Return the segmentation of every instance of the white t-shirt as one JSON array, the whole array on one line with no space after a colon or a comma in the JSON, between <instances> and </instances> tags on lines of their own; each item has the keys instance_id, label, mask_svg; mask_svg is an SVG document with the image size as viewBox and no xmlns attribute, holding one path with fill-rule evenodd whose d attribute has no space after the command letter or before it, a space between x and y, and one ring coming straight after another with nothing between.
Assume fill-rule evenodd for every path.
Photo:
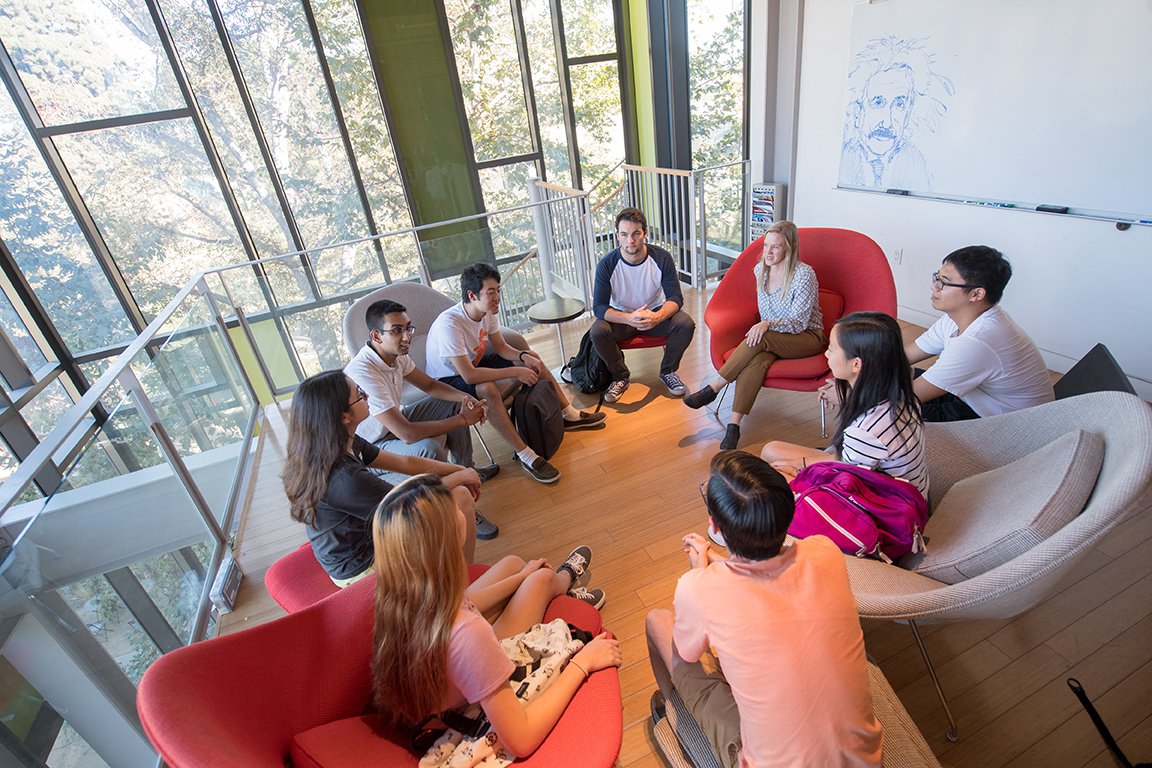
<instances>
[{"instance_id":1,"label":"white t-shirt","mask_svg":"<svg viewBox=\"0 0 1152 768\"><path fill-rule=\"evenodd\" d=\"M369 442L375 442L383 437L388 429L374 416L392 409L401 407L404 378L415 369L415 364L408 355L398 355L394 366L390 366L366 343L344 369L344 373L354 381L368 395L369 417L360 423L356 433Z\"/></svg>"},{"instance_id":2,"label":"white t-shirt","mask_svg":"<svg viewBox=\"0 0 1152 768\"><path fill-rule=\"evenodd\" d=\"M960 335L956 335L957 325L947 315L943 316L915 341L923 351L940 357L923 375L926 381L960 398L982 417L1014 411L1054 400L1054 392L1044 360L1031 340L999 306L995 305L981 315Z\"/></svg>"},{"instance_id":3,"label":"white t-shirt","mask_svg":"<svg viewBox=\"0 0 1152 768\"><path fill-rule=\"evenodd\" d=\"M462 301L441 313L432 324L427 337L426 372L431 378L436 379L457 375L457 371L450 361L451 357L468 356L475 367L488 351L490 335L499 332L499 325L495 315L486 313L480 321L474 321L467 315Z\"/></svg>"},{"instance_id":4,"label":"white t-shirt","mask_svg":"<svg viewBox=\"0 0 1152 768\"><path fill-rule=\"evenodd\" d=\"M878 470L911 483L927 498L929 483L928 468L924 454L923 425L915 418L905 418L898 423L894 422L887 400L860 415L845 429L841 457L844 462L870 469Z\"/></svg>"}]
</instances>

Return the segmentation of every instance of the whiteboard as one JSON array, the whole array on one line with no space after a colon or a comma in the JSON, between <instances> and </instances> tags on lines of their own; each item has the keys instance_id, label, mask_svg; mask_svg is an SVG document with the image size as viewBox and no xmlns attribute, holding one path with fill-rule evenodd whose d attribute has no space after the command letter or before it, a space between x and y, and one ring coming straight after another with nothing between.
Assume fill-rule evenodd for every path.
<instances>
[{"instance_id":1,"label":"whiteboard","mask_svg":"<svg viewBox=\"0 0 1152 768\"><path fill-rule=\"evenodd\" d=\"M1152 2L1140 0L885 0L854 6L838 187L888 191L1009 207L1062 206L1079 213L1152 222Z\"/></svg>"}]
</instances>

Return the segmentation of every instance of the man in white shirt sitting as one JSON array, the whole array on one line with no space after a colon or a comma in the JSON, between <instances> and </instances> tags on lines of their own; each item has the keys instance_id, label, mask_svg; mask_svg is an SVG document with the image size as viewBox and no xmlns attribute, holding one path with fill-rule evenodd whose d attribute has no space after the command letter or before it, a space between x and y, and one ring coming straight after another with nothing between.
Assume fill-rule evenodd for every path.
<instances>
[{"instance_id":1,"label":"man in white shirt sitting","mask_svg":"<svg viewBox=\"0 0 1152 768\"><path fill-rule=\"evenodd\" d=\"M914 393L921 402L925 421L954 421L994 415L1053 401L1054 393L1046 365L1034 343L998 305L1013 270L999 250L986 246L968 246L949 254L933 277L932 306L945 314L916 340L905 345L906 356L912 365L936 354L940 358L913 382Z\"/></svg>"},{"instance_id":2,"label":"man in white shirt sitting","mask_svg":"<svg viewBox=\"0 0 1152 768\"><path fill-rule=\"evenodd\" d=\"M368 341L343 370L368 396L369 417L359 424L357 434L377 447L394 454L419 456L446 462L450 453L453 462L463 467L473 467L473 450L469 427L485 420L486 406L484 402L434 379L418 368L407 354L415 331L404 306L390 300L380 300L368 306L365 317L369 333ZM477 538L488 539L497 536L498 528L476 512ZM429 395L407 406L402 405L403 388L406 381ZM487 481L499 473L499 465L492 464L476 468L481 481Z\"/></svg>"},{"instance_id":3,"label":"man in white shirt sitting","mask_svg":"<svg viewBox=\"0 0 1152 768\"><path fill-rule=\"evenodd\" d=\"M429 375L454 388L485 401L492 426L513 448L521 465L533 479L546 484L559 480L559 471L525 443L518 433L502 403L502 384L513 378L530 387L540 379L549 380L563 410L564 429L568 431L603 427L604 413L591 413L575 409L537 354L530 350L521 351L511 346L502 336L496 317L499 310L501 293L499 272L488 263L476 263L466 268L461 275L461 302L446 310L434 321L427 340L427 366Z\"/></svg>"}]
</instances>

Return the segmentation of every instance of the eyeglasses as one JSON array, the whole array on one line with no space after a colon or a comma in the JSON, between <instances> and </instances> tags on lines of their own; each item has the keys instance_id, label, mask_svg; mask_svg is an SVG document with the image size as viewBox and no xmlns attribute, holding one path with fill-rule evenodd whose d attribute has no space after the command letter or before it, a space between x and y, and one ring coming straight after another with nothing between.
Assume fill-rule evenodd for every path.
<instances>
[{"instance_id":1,"label":"eyeglasses","mask_svg":"<svg viewBox=\"0 0 1152 768\"><path fill-rule=\"evenodd\" d=\"M707 493L708 479L700 483L699 488L700 493L706 507L708 503L707 497Z\"/></svg>"},{"instance_id":2,"label":"eyeglasses","mask_svg":"<svg viewBox=\"0 0 1152 768\"><path fill-rule=\"evenodd\" d=\"M346 406L345 411L350 409L360 402L368 399L368 394L364 392L365 391L358 386L356 390L358 395L355 399Z\"/></svg>"},{"instance_id":3,"label":"eyeglasses","mask_svg":"<svg viewBox=\"0 0 1152 768\"><path fill-rule=\"evenodd\" d=\"M967 284L947 282L942 279L939 272L934 272L932 275L932 283L935 289L939 291L946 287L956 287L966 289L972 289L978 287Z\"/></svg>"},{"instance_id":4,"label":"eyeglasses","mask_svg":"<svg viewBox=\"0 0 1152 768\"><path fill-rule=\"evenodd\" d=\"M411 337L416 334L417 329L414 325L410 324L405 327L396 326L391 328L375 329L380 333L387 333L393 336L398 337L405 335Z\"/></svg>"}]
</instances>

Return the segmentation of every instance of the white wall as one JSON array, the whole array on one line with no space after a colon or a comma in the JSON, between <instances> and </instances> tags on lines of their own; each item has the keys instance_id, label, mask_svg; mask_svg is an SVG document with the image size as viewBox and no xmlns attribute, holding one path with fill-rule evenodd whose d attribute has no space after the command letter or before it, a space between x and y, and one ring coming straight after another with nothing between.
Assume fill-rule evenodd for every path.
<instances>
[{"instance_id":1,"label":"white wall","mask_svg":"<svg viewBox=\"0 0 1152 768\"><path fill-rule=\"evenodd\" d=\"M1003 250L1015 269L1001 305L1032 335L1051 369L1063 372L1098 341L1107 344L1144 399L1152 396L1152 227L1136 227L1123 233L1107 222L866 193L836 190L853 1L845 0L784 0L785 4L803 7L798 135L794 185L789 197L793 219L801 226L834 226L858 230L876 239L892 261L897 249L903 252L901 263L893 263L901 318L925 325L936 317L929 303L929 278L947 252L968 244L987 244ZM753 169L764 159L753 157ZM754 80L752 90L765 87Z\"/></svg>"}]
</instances>

